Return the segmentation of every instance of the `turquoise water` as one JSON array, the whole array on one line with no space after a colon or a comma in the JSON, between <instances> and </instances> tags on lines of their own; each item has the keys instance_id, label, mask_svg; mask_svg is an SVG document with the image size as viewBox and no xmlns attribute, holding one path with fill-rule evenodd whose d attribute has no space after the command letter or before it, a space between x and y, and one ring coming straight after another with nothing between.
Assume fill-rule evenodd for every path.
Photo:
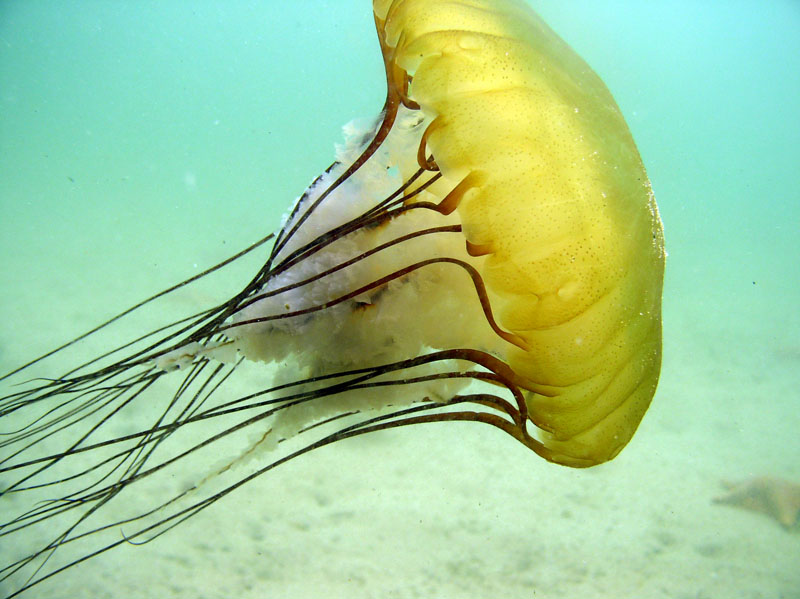
<instances>
[{"instance_id":1,"label":"turquoise water","mask_svg":"<svg viewBox=\"0 0 800 599\"><path fill-rule=\"evenodd\" d=\"M664 365L659 392L637 435L615 462L580 473L552 466L495 431L445 426L393 432L332 447L274 472L154 543L108 553L31 592L32 597L290 597L326 595L337 597L800 597L800 536L764 516L711 504L721 482L768 474L800 483L800 312L800 196L797 173L800 162L800 4L796 2L558 2L532 1L539 13L601 74L624 112L649 172L664 222L669 255L664 296ZM0 3L0 361L4 373L149 295L216 262L272 230L295 197L330 163L342 123L378 113L383 103L383 72L368 3L320 2L85 2L9 1ZM232 287L201 289L194 298L202 305L231 293Z\"/></svg>"}]
</instances>

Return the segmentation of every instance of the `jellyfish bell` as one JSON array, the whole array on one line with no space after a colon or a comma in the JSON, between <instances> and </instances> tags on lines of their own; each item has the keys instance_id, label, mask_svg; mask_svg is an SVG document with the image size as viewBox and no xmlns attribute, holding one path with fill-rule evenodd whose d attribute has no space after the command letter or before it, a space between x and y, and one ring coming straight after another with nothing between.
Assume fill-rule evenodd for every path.
<instances>
[{"instance_id":1,"label":"jellyfish bell","mask_svg":"<svg viewBox=\"0 0 800 599\"><path fill-rule=\"evenodd\" d=\"M664 261L662 227L644 167L618 107L599 77L520 0L420 1L374 0L374 14L387 80L387 100L377 120L349 123L333 165L313 182L286 214L278 231L219 265L128 310L113 321L152 304L271 242L266 262L230 299L147 333L52 378L25 382L26 365L3 378L14 385L0 401L6 428L2 447L3 501L13 497L19 509L4 518L0 536L36 538L37 547L12 558L0 575L18 582L19 592L113 546L149 541L271 469L319 447L377 430L441 421L478 421L501 429L549 461L578 468L612 460L632 436L654 393L660 367L660 303ZM185 482L179 487L163 484L177 470ZM70 351L71 343L46 355ZM76 341L96 335L102 325Z\"/></svg>"}]
</instances>

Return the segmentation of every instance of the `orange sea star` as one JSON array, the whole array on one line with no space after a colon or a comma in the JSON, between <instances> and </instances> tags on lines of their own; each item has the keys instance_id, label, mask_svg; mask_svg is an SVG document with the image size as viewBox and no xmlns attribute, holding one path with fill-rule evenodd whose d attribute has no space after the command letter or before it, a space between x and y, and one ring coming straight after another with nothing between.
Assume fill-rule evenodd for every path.
<instances>
[{"instance_id":1,"label":"orange sea star","mask_svg":"<svg viewBox=\"0 0 800 599\"><path fill-rule=\"evenodd\" d=\"M715 498L714 502L763 513L777 520L784 528L789 529L796 525L800 516L800 484L793 483L782 479L770 477L759 477L738 483L722 482L728 491L725 495Z\"/></svg>"}]
</instances>

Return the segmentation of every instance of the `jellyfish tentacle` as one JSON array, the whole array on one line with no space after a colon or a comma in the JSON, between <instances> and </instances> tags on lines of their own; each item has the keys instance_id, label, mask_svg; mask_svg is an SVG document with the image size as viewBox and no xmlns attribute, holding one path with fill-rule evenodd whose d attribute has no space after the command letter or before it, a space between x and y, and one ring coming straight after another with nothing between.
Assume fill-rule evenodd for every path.
<instances>
[{"instance_id":1,"label":"jellyfish tentacle","mask_svg":"<svg viewBox=\"0 0 800 599\"><path fill-rule=\"evenodd\" d=\"M301 280L290 283L284 286L261 292L245 301L240 308L244 308L258 301L284 293L311 283L342 270L348 268L373 255L413 239L427 235L433 235L445 233L461 233L461 225L448 225L444 226L433 227L412 232L379 245L348 260Z\"/></svg>"},{"instance_id":2,"label":"jellyfish tentacle","mask_svg":"<svg viewBox=\"0 0 800 599\"><path fill-rule=\"evenodd\" d=\"M345 181L359 170L375 153L380 147L390 132L397 116L398 109L401 103L400 92L392 85L389 89L383 111L383 118L380 125L371 141L356 160L311 204L297 220L292 223L288 231L284 229L279 233L267 264L271 265L272 260L278 255L288 242L298 231L302 225L319 206L324 201Z\"/></svg>"},{"instance_id":3,"label":"jellyfish tentacle","mask_svg":"<svg viewBox=\"0 0 800 599\"><path fill-rule=\"evenodd\" d=\"M410 110L418 110L420 107L418 103L409 97L408 92L411 78L407 71L401 67L396 59L397 48L386 43L385 30L382 22L375 13L376 30L385 66L386 77L386 81L388 92L387 96L391 97ZM387 98L387 108L389 104L389 100Z\"/></svg>"},{"instance_id":4,"label":"jellyfish tentacle","mask_svg":"<svg viewBox=\"0 0 800 599\"><path fill-rule=\"evenodd\" d=\"M410 209L417 208L431 208L431 202L415 202L404 206L400 205L391 208L384 206L380 208L376 207L355 218L346 222L315 238L292 252L282 259L280 263L273 267L270 271L270 277L274 277L280 274L324 249L333 243L355 232L371 227L377 226L393 218ZM412 197L419 191L424 190L432 181L422 185L418 190L414 190ZM241 310L241 305L236 307ZM408 202L404 198L402 202ZM398 200L398 204L402 203Z\"/></svg>"},{"instance_id":5,"label":"jellyfish tentacle","mask_svg":"<svg viewBox=\"0 0 800 599\"><path fill-rule=\"evenodd\" d=\"M436 116L423 133L419 145L417 155L417 161L421 169L432 171L438 171L439 169L433 156L428 156L427 151L427 139L430 133L440 126L442 121L441 116Z\"/></svg>"},{"instance_id":6,"label":"jellyfish tentacle","mask_svg":"<svg viewBox=\"0 0 800 599\"><path fill-rule=\"evenodd\" d=\"M231 264L240 258L252 252L274 238L274 234L270 233L232 256L209 268L147 298L128 308L84 333L34 359L29 361L14 369L0 376L0 382L5 380L83 340L156 300L193 283ZM126 347L122 346L104 354L85 364L74 369L77 370ZM157 330L150 334L161 332ZM174 322L167 326L174 326Z\"/></svg>"},{"instance_id":7,"label":"jellyfish tentacle","mask_svg":"<svg viewBox=\"0 0 800 599\"><path fill-rule=\"evenodd\" d=\"M469 190L480 187L484 183L486 176L484 172L475 169L465 176L438 204L440 213L447 216L457 209L462 199ZM470 241L466 240L467 244Z\"/></svg>"},{"instance_id":8,"label":"jellyfish tentacle","mask_svg":"<svg viewBox=\"0 0 800 599\"><path fill-rule=\"evenodd\" d=\"M506 341L524 350L529 348L524 339L513 333L500 328L492 314L491 302L489 301L483 279L474 266L458 259L446 257L437 257L418 262L379 278L354 290L321 304L285 313L264 316L242 320L225 324L219 327L215 332L221 332L249 325L284 319L311 314L322 311L359 296L369 291L383 286L387 283L400 278L414 271L433 264L454 264L464 269L471 278L488 323L497 335Z\"/></svg>"}]
</instances>

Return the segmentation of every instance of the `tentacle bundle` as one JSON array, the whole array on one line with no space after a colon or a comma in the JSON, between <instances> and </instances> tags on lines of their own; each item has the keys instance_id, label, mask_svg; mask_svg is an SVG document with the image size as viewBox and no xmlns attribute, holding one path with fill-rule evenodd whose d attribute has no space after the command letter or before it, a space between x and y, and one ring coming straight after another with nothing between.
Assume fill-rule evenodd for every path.
<instances>
[{"instance_id":1,"label":"tentacle bundle","mask_svg":"<svg viewBox=\"0 0 800 599\"><path fill-rule=\"evenodd\" d=\"M665 256L661 223L649 182L632 137L613 98L601 80L524 2L507 0L429 2L425 0L375 0L375 11L391 81L432 121L425 142L446 181L471 181L457 208L467 243L488 257L481 270L501 325L525 340L525 348L509 347L505 355L514 372L525 379L530 420L543 431L549 459L571 465L589 465L613 458L632 436L654 393L660 369L661 343L660 301Z\"/></svg>"}]
</instances>

